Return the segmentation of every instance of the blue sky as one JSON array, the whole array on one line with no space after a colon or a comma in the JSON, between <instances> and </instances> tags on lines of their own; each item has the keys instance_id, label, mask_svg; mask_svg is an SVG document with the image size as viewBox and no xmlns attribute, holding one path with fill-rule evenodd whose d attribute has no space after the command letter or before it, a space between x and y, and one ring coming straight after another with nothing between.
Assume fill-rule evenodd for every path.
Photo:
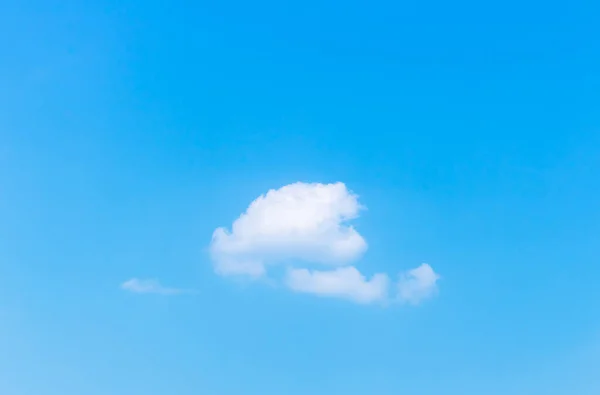
<instances>
[{"instance_id":1,"label":"blue sky","mask_svg":"<svg viewBox=\"0 0 600 395\"><path fill-rule=\"evenodd\" d=\"M187 394L242 395L409 394L413 395L598 394L600 390L600 287L600 204L600 47L596 5L579 2L374 2L168 2L130 0L86 1L10 1L0 4L0 392L13 395ZM398 276L426 262L442 277L422 303L361 303L341 297L323 297L324 288L293 288L280 277L301 259L289 250L312 252L318 238L263 240L260 248L247 243L243 254L285 253L285 266L270 265L266 279L253 280L220 274L211 239L216 228L228 228L262 193L294 183L343 183L365 208L351 223L369 247L352 255L352 263L367 279L379 272L389 276L391 296ZM327 233L326 242L338 240L338 233Z\"/></svg>"}]
</instances>

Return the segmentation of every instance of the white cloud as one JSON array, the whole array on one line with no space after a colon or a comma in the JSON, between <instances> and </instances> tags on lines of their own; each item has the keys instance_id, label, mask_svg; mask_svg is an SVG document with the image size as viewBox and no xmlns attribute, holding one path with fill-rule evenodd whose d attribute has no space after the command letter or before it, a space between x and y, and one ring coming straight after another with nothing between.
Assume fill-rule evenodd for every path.
<instances>
[{"instance_id":1,"label":"white cloud","mask_svg":"<svg viewBox=\"0 0 600 395\"><path fill-rule=\"evenodd\" d=\"M413 304L417 304L423 300L432 296L437 292L437 282L441 277L436 273L434 271L430 265L424 263L418 267L408 271L402 275L398 283L398 296L400 300Z\"/></svg>"},{"instance_id":2,"label":"white cloud","mask_svg":"<svg viewBox=\"0 0 600 395\"><path fill-rule=\"evenodd\" d=\"M359 204L357 195L348 190L343 183L326 184L298 182L270 191L254 200L245 211L233 223L230 230L220 227L214 231L210 247L210 251L215 270L219 274L225 276L241 275L255 278L264 277L272 266L284 264L287 268L282 282L292 291L346 299L359 303L385 302L389 300L390 281L388 274L378 273L369 279L351 264L367 250L367 243L349 222L357 217L363 206ZM436 283L439 277L428 264L424 264L403 274L396 286L399 300L415 304L435 293L437 288ZM329 268L321 270L305 268L317 264Z\"/></svg>"},{"instance_id":3,"label":"white cloud","mask_svg":"<svg viewBox=\"0 0 600 395\"><path fill-rule=\"evenodd\" d=\"M279 263L291 259L331 265L343 265L356 259L367 249L367 244L360 234L346 222L357 217L361 207L358 202L358 197L349 191L343 183L327 184L309 184L300 182L270 191L254 200L243 214L235 220L230 231L224 228L219 228L214 231L210 248L217 272L223 275L243 274L257 277L266 274L266 265Z\"/></svg>"},{"instance_id":4,"label":"white cloud","mask_svg":"<svg viewBox=\"0 0 600 395\"><path fill-rule=\"evenodd\" d=\"M192 291L182 289L165 287L160 284L157 280L149 279L141 279L133 278L121 284L121 289L134 293L143 294L151 294L172 295L185 293L189 293Z\"/></svg>"},{"instance_id":5,"label":"white cloud","mask_svg":"<svg viewBox=\"0 0 600 395\"><path fill-rule=\"evenodd\" d=\"M291 289L298 292L311 293L322 296L336 297L348 299L360 303L382 302L387 298L389 278L386 274L375 274L369 281L354 266L349 266L327 271L310 271L306 269L290 269L287 274L286 279L286 285Z\"/></svg>"}]
</instances>

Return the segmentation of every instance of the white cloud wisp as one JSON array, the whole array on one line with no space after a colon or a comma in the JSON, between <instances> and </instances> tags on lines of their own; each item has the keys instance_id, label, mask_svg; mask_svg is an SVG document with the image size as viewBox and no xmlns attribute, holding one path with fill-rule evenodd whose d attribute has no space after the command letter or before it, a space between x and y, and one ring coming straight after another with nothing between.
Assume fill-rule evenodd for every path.
<instances>
[{"instance_id":1,"label":"white cloud wisp","mask_svg":"<svg viewBox=\"0 0 600 395\"><path fill-rule=\"evenodd\" d=\"M184 289L174 288L165 287L161 285L159 281L152 279L143 279L133 278L121 284L121 289L130 292L140 294L150 294L171 295L175 295L188 293L192 293L193 291Z\"/></svg>"},{"instance_id":2,"label":"white cloud wisp","mask_svg":"<svg viewBox=\"0 0 600 395\"><path fill-rule=\"evenodd\" d=\"M402 274L398 284L398 296L401 301L407 302L413 304L417 304L426 299L434 295L437 291L437 282L441 277L435 272L429 264L421 264L420 266Z\"/></svg>"}]
</instances>

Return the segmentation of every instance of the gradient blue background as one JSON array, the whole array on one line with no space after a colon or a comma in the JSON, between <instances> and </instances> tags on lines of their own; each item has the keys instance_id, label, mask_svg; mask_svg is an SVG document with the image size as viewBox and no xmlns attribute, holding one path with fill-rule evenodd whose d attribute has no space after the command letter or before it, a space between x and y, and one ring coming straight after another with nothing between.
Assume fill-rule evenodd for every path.
<instances>
[{"instance_id":1,"label":"gradient blue background","mask_svg":"<svg viewBox=\"0 0 600 395\"><path fill-rule=\"evenodd\" d=\"M132 0L85 1L8 0L0 3L0 393L10 395L195 395L329 395L441 395L597 395L600 391L600 46L599 7L592 2L442 2L272 1L168 2ZM229 225L253 199L268 189L297 181L339 181L358 193L368 209L356 224L371 247L359 266L364 272L398 272L428 261L443 277L439 296L414 309L367 307L260 286L244 285L214 276L205 252L214 228ZM128 294L118 284L134 276L160 279L164 285L197 288L199 294L171 298Z\"/></svg>"}]
</instances>

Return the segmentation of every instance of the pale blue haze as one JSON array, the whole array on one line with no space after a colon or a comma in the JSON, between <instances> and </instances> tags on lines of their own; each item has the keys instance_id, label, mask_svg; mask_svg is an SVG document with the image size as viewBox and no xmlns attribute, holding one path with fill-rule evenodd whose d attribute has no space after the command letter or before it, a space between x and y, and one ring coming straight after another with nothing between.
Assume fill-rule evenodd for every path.
<instances>
[{"instance_id":1,"label":"pale blue haze","mask_svg":"<svg viewBox=\"0 0 600 395\"><path fill-rule=\"evenodd\" d=\"M338 1L168 2L132 0L84 1L7 0L0 4L0 393L8 395L532 395L596 395L600 393L600 31L597 2ZM368 208L356 223L370 248L359 266L366 272L398 272L428 261L442 276L439 295L417 307L379 308L232 281L214 275L206 251L213 229L229 225L259 193L296 181L345 182ZM198 289L196 295L134 295L118 288L131 277L157 278L166 286Z\"/></svg>"}]
</instances>

